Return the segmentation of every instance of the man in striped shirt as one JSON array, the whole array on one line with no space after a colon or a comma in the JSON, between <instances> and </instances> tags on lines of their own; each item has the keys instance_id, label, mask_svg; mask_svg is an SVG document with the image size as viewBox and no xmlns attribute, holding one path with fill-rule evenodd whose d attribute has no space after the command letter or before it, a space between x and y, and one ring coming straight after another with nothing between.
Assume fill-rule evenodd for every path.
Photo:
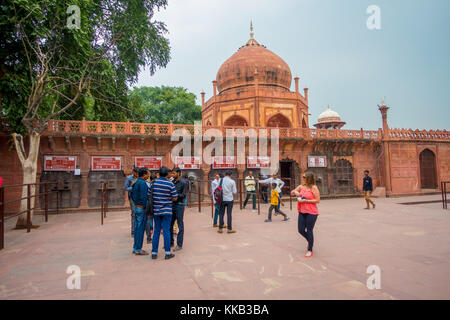
<instances>
[{"instance_id":1,"label":"man in striped shirt","mask_svg":"<svg viewBox=\"0 0 450 320\"><path fill-rule=\"evenodd\" d=\"M163 232L165 255L165 259L169 259L174 257L174 255L171 251L170 227L172 218L172 202L177 200L178 196L177 192L173 183L167 179L167 178L171 170L164 166L159 169L159 178L153 181L153 198L154 224L154 229L152 245L152 259L156 259L159 246L159 241L161 229L162 226Z\"/></svg>"}]
</instances>

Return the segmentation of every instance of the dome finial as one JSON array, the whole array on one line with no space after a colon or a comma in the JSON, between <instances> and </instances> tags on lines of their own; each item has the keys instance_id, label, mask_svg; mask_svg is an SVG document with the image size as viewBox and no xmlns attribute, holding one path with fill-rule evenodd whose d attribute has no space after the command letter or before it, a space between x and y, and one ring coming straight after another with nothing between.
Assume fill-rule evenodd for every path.
<instances>
[{"instance_id":1,"label":"dome finial","mask_svg":"<svg viewBox=\"0 0 450 320\"><path fill-rule=\"evenodd\" d=\"M251 19L250 28L250 38L253 39L254 37L253 26L252 21Z\"/></svg>"}]
</instances>

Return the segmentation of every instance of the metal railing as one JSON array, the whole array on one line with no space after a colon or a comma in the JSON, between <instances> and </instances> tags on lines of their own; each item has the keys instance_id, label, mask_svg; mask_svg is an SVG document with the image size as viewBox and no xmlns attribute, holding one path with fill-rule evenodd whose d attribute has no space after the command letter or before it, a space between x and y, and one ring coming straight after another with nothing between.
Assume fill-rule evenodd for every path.
<instances>
[{"instance_id":1,"label":"metal railing","mask_svg":"<svg viewBox=\"0 0 450 320\"><path fill-rule=\"evenodd\" d=\"M37 201L33 201L35 206L31 207L31 199L44 195L44 216L45 222L48 222L49 204L49 199L48 194L57 193L56 213L59 214L59 190L49 190L49 185L58 183L56 182L41 182L39 183L21 184L4 186L0 187L0 250L4 248L5 242L4 238L5 224L6 220L19 216L26 213L27 217L26 228L28 234L32 229L31 212L39 208L36 205ZM22 190L20 198L5 201L5 191L8 189L21 188L26 187L26 197L22 197ZM6 215L5 214L5 210L6 206L16 202L21 202L26 199L26 209L21 211ZM44 193L39 192L40 186L44 186ZM35 187L35 193L33 196L30 188Z\"/></svg>"},{"instance_id":2,"label":"metal railing","mask_svg":"<svg viewBox=\"0 0 450 320\"><path fill-rule=\"evenodd\" d=\"M450 184L450 181L441 181L441 187L442 199L443 209L447 209L447 184Z\"/></svg>"}]
</instances>

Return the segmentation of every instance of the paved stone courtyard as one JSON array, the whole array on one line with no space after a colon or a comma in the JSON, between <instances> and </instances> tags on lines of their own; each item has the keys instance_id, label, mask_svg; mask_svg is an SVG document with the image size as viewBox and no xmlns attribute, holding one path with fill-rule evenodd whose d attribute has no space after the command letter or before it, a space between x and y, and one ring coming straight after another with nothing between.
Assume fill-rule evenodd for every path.
<instances>
[{"instance_id":1,"label":"paved stone courtyard","mask_svg":"<svg viewBox=\"0 0 450 320\"><path fill-rule=\"evenodd\" d=\"M260 216L250 210L240 211L238 205L234 207L233 225L237 234L219 234L212 227L210 207L204 208L200 214L197 208L189 209L185 216L185 247L173 259L164 261L162 247L157 260L133 255L129 212L109 212L103 227L98 212L51 215L45 224L42 216L35 216L34 223L42 226L28 234L23 230L11 230L14 222L8 221L5 238L6 246L0 253L0 299L318 299L450 299L450 210L443 210L440 203L404 205L398 203L403 202L439 200L438 194L433 196L375 199L378 207L374 210L364 210L364 199L322 200L319 206L320 213L315 230L314 258L304 258L306 242L297 232L297 220L295 208L290 212L288 203L284 207L292 219L283 223L280 217L274 217L272 223L264 223L268 206L263 204ZM81 269L81 290L66 289L67 270L68 265L78 265ZM381 270L381 289L368 290L366 284L369 275L366 271L369 265L378 265ZM146 243L144 249L151 249Z\"/></svg>"}]
</instances>

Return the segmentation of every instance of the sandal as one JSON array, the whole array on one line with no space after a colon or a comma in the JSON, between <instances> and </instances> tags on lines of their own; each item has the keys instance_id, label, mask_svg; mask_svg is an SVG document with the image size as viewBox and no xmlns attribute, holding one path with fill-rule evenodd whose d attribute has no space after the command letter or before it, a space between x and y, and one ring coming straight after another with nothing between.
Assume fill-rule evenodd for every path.
<instances>
[{"instance_id":1,"label":"sandal","mask_svg":"<svg viewBox=\"0 0 450 320\"><path fill-rule=\"evenodd\" d=\"M134 252L135 255L149 255L149 253L144 250L142 250L138 252Z\"/></svg>"}]
</instances>

